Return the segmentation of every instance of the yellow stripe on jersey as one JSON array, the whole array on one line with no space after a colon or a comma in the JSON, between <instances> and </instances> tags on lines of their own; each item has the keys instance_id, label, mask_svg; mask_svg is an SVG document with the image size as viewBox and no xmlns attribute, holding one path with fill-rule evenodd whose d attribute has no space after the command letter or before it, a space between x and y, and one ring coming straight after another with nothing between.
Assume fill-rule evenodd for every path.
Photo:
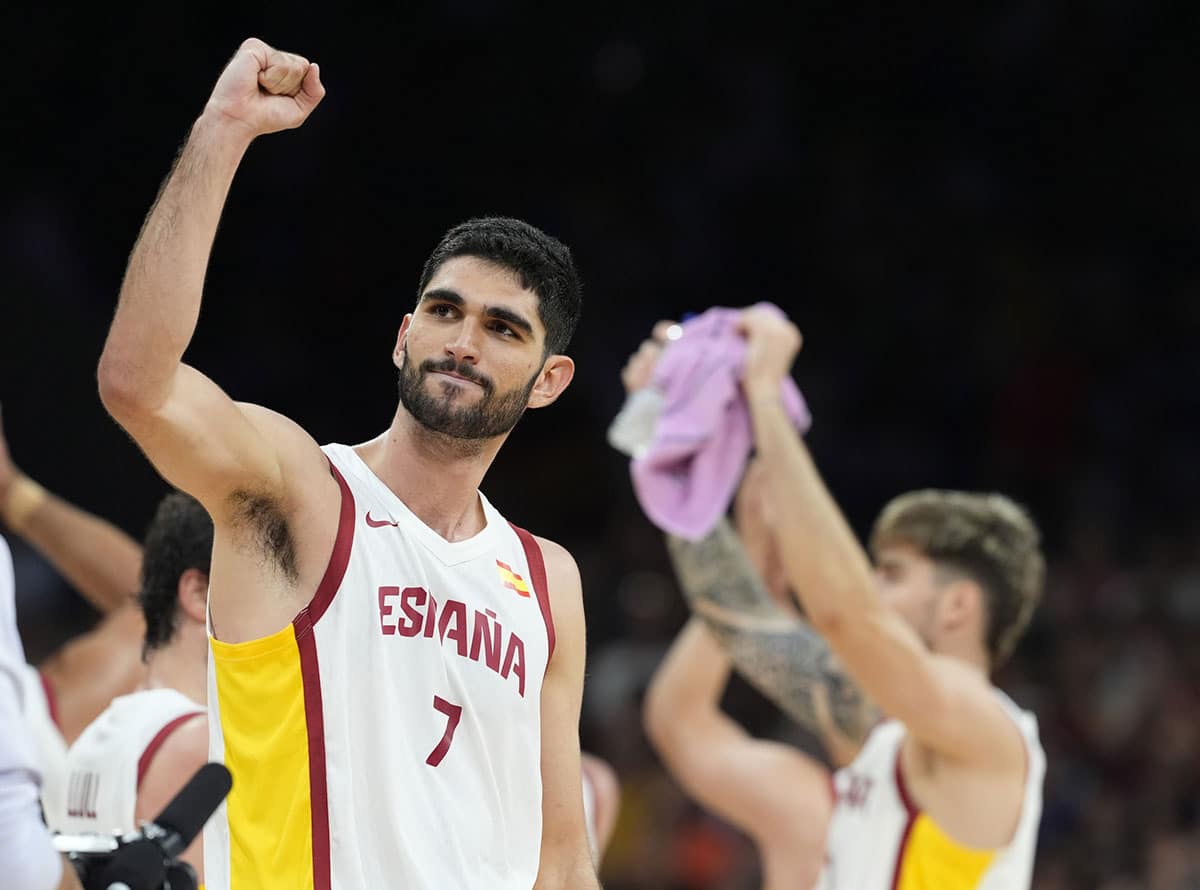
<instances>
[{"instance_id":1,"label":"yellow stripe on jersey","mask_svg":"<svg viewBox=\"0 0 1200 890\"><path fill-rule=\"evenodd\" d=\"M314 886L308 740L300 656L293 624L270 636L234 645L211 639L218 701L218 715L224 742L224 760L233 777L233 787L227 799L230 870L230 890L310 890Z\"/></svg>"},{"instance_id":2,"label":"yellow stripe on jersey","mask_svg":"<svg viewBox=\"0 0 1200 890\"><path fill-rule=\"evenodd\" d=\"M900 859L899 874L895 886L896 890L973 890L978 887L985 873L995 858L996 851L974 849L961 844L947 836L928 815L921 813L916 816Z\"/></svg>"}]
</instances>

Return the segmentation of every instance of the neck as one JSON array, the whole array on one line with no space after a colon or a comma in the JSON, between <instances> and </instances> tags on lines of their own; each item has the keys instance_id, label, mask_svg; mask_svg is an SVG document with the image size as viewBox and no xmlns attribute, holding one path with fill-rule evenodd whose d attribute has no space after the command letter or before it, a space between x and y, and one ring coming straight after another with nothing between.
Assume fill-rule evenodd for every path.
<instances>
[{"instance_id":1,"label":"neck","mask_svg":"<svg viewBox=\"0 0 1200 890\"><path fill-rule=\"evenodd\" d=\"M390 428L381 436L355 449L372 470L405 504L424 523L448 541L465 540L477 533L487 524L477 492L484 477L508 435L482 440L462 440L431 431L417 423L403 406L399 406Z\"/></svg>"},{"instance_id":2,"label":"neck","mask_svg":"<svg viewBox=\"0 0 1200 890\"><path fill-rule=\"evenodd\" d=\"M990 661L986 649L974 638L954 636L944 638L938 641L938 645L929 647L941 655L952 657L976 670L990 681Z\"/></svg>"},{"instance_id":3,"label":"neck","mask_svg":"<svg viewBox=\"0 0 1200 890\"><path fill-rule=\"evenodd\" d=\"M183 617L182 622L186 625L178 630L176 635L169 644L151 653L147 665L145 688L150 689L168 688L176 690L201 705L207 704L207 643L203 625L190 626L192 622Z\"/></svg>"}]
</instances>

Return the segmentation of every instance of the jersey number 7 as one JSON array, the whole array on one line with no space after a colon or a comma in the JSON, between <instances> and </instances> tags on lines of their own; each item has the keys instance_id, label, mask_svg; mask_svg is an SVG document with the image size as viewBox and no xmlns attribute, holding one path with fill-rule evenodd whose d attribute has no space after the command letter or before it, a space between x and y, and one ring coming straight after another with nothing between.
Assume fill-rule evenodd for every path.
<instances>
[{"instance_id":1,"label":"jersey number 7","mask_svg":"<svg viewBox=\"0 0 1200 890\"><path fill-rule=\"evenodd\" d=\"M433 708L447 717L447 726L441 739L426 759L426 763L433 767L437 767L447 754L460 721L462 713L462 707L448 702L436 694L433 699Z\"/></svg>"}]
</instances>

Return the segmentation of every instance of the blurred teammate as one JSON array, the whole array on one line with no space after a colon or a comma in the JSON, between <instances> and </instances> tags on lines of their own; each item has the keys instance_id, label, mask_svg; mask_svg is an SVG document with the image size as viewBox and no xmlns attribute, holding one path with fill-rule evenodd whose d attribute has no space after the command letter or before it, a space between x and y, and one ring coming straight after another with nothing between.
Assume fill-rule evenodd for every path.
<instances>
[{"instance_id":1,"label":"blurred teammate","mask_svg":"<svg viewBox=\"0 0 1200 890\"><path fill-rule=\"evenodd\" d=\"M41 817L39 806L39 762L34 741L25 728L24 681L25 657L17 629L11 556L4 540L0 537L0 862L4 886L20 890L78 890L80 885L71 866L55 852Z\"/></svg>"},{"instance_id":2,"label":"blurred teammate","mask_svg":"<svg viewBox=\"0 0 1200 890\"><path fill-rule=\"evenodd\" d=\"M800 335L790 323L751 309L742 318L748 342L744 381L785 575L816 632L781 612L761 586L730 582L745 554L726 523L698 543L670 540L676 566L695 614L702 616L745 676L796 718L829 726L826 739L853 761L836 775L837 802L831 823L822 888L936 890L1028 888L1033 864L1045 762L1034 719L990 684L989 673L1006 659L1027 626L1040 594L1044 571L1037 530L1024 512L1003 496L931 491L904 494L885 507L871 536L876 573L830 497L780 405L780 386L799 349Z\"/></svg>"},{"instance_id":3,"label":"blurred teammate","mask_svg":"<svg viewBox=\"0 0 1200 890\"><path fill-rule=\"evenodd\" d=\"M28 542L104 616L93 629L64 643L37 668L27 664L22 672L24 715L39 759L43 797L48 810L65 808L66 781L65 760L67 747L115 696L135 690L146 674L140 653L145 624L133 596L137 591L142 552L135 541L110 523L55 496L18 469L11 458L3 427L0 421L0 516L7 530Z\"/></svg>"},{"instance_id":4,"label":"blurred teammate","mask_svg":"<svg viewBox=\"0 0 1200 890\"><path fill-rule=\"evenodd\" d=\"M62 808L46 807L49 826L64 833L131 832L143 821L153 819L208 759L208 733L205 709L207 646L205 610L213 535L213 524L201 505L190 496L177 492L164 497L148 530L142 560L142 582L138 598L146 623L144 650L147 672L144 689L116 698L70 747L67 756L68 794ZM202 845L199 837L181 858L193 866L203 881Z\"/></svg>"},{"instance_id":5,"label":"blurred teammate","mask_svg":"<svg viewBox=\"0 0 1200 890\"><path fill-rule=\"evenodd\" d=\"M595 865L599 868L615 828L619 812L620 796L620 786L618 777L612 766L600 757L582 751L581 765L582 791L588 842Z\"/></svg>"},{"instance_id":6,"label":"blurred teammate","mask_svg":"<svg viewBox=\"0 0 1200 890\"><path fill-rule=\"evenodd\" d=\"M827 831L832 806L830 772L820 763L791 745L754 738L720 709L721 700L731 669L729 658L702 619L693 617L680 633L653 678L644 703L644 722L648 736L674 777L696 800L752 837L761 857L765 890L805 890L814 886L824 861ZM774 570L779 558L765 520L761 473L751 469L744 480L736 504L738 530L756 570L751 578L748 566L738 569L748 574L745 583L761 584L767 578L771 595L783 613L794 615L789 593Z\"/></svg>"},{"instance_id":7,"label":"blurred teammate","mask_svg":"<svg viewBox=\"0 0 1200 890\"><path fill-rule=\"evenodd\" d=\"M196 325L206 264L224 199L242 155L257 136L302 124L324 95L317 65L250 39L227 65L158 197L133 251L98 374L103 401L165 477L202 502L216 523L209 605L211 648L209 701L211 750L234 774L234 791L205 830L206 881L210 888L385 887L587 888L597 886L584 826L577 727L583 677L584 631L579 575L563 548L510 526L477 491L483 475L525 408L550 405L569 384L575 365L562 353L578 320L579 286L568 249L529 225L508 219L476 220L450 230L429 259L421 277L416 307L400 326L393 357L400 374L400 405L388 430L367 444L318 446L298 424L264 408L235 402L203 374L180 361Z\"/></svg>"}]
</instances>

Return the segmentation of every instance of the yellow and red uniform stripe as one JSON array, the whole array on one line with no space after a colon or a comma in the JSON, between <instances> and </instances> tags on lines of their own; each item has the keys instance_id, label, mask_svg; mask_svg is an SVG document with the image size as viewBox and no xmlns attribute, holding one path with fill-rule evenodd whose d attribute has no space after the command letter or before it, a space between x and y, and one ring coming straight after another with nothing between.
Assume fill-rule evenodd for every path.
<instances>
[{"instance_id":1,"label":"yellow and red uniform stripe","mask_svg":"<svg viewBox=\"0 0 1200 890\"><path fill-rule=\"evenodd\" d=\"M899 750L896 759L895 784L907 813L907 821L902 834L893 875L892 890L976 890L996 856L996 851L971 848L952 839L925 813L917 808L908 791L903 775Z\"/></svg>"},{"instance_id":2,"label":"yellow and red uniform stripe","mask_svg":"<svg viewBox=\"0 0 1200 890\"><path fill-rule=\"evenodd\" d=\"M342 497L337 536L327 569L312 600L287 627L265 638L233 644L211 639L225 765L233 775L233 788L226 802L229 844L230 890L330 890L331 877L329 820L326 775L323 706L314 627L337 593L349 561L355 521L353 496L343 477L331 463L330 469L341 490Z\"/></svg>"}]
</instances>

